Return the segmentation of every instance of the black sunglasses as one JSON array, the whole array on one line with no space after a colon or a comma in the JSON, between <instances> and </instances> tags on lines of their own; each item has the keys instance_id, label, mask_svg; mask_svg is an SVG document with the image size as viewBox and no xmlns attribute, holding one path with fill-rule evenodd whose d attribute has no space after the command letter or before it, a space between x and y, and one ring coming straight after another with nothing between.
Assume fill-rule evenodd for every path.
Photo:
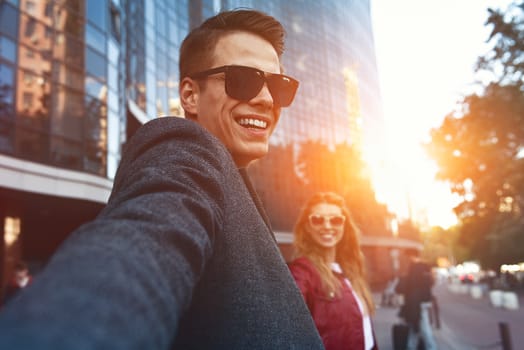
<instances>
[{"instance_id":1,"label":"black sunglasses","mask_svg":"<svg viewBox=\"0 0 524 350\"><path fill-rule=\"evenodd\" d=\"M242 101L248 101L257 96L266 82L274 103L275 104L282 107L288 107L292 102L296 93L299 83L298 81L286 75L269 73L251 67L232 65L227 65L188 75L191 79L197 79L204 78L208 76L219 73L225 73L225 91L229 97Z\"/></svg>"},{"instance_id":2,"label":"black sunglasses","mask_svg":"<svg viewBox=\"0 0 524 350\"><path fill-rule=\"evenodd\" d=\"M341 215L327 216L317 215L313 214L309 216L309 221L312 226L323 226L327 219L328 222L329 220L330 225L334 227L339 227L343 225L345 221L345 217Z\"/></svg>"}]
</instances>

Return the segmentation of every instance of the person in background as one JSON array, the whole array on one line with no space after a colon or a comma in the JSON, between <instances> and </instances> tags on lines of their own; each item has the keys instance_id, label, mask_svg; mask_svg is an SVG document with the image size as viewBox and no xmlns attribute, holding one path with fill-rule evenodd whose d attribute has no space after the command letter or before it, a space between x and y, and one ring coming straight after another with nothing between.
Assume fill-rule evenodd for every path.
<instances>
[{"instance_id":1,"label":"person in background","mask_svg":"<svg viewBox=\"0 0 524 350\"><path fill-rule=\"evenodd\" d=\"M389 281L384 289L383 294L382 292L381 306L397 306L397 298L396 289L399 282L399 277L394 277Z\"/></svg>"},{"instance_id":2,"label":"person in background","mask_svg":"<svg viewBox=\"0 0 524 350\"><path fill-rule=\"evenodd\" d=\"M187 119L172 117L157 118L143 125L129 141L118 169L108 204L95 220L79 228L69 237L30 286L0 313L0 349L152 349L322 349L322 343L311 316L279 250L262 206L246 174L246 166L267 153L269 138L279 120L281 108L291 105L299 83L282 72L281 56L284 49L284 29L276 19L259 11L243 9L218 13L190 32L181 45L179 95Z\"/></svg>"},{"instance_id":3,"label":"person in background","mask_svg":"<svg viewBox=\"0 0 524 350\"><path fill-rule=\"evenodd\" d=\"M19 291L28 286L32 282L32 278L27 265L24 261L20 261L15 264L13 276L11 280L7 285L3 300L3 304L8 303L13 297L17 295Z\"/></svg>"},{"instance_id":4,"label":"person in background","mask_svg":"<svg viewBox=\"0 0 524 350\"><path fill-rule=\"evenodd\" d=\"M326 350L359 349L369 350L378 348L376 341L371 318L374 312L374 303L366 280L363 255L359 243L359 232L342 197L332 192L322 192L314 195L305 205L300 213L294 229L294 245L296 257L288 265L310 311L323 341Z\"/></svg>"},{"instance_id":5,"label":"person in background","mask_svg":"<svg viewBox=\"0 0 524 350\"><path fill-rule=\"evenodd\" d=\"M433 304L432 288L434 281L430 265L420 259L418 251L408 251L408 256L410 259L410 263L407 274L401 280L396 291L404 295L404 303L400 309L399 316L404 319L409 327L407 342L407 350L413 350L417 349L421 337L426 350L436 350L437 346L433 335L432 326L430 320L430 314Z\"/></svg>"}]
</instances>

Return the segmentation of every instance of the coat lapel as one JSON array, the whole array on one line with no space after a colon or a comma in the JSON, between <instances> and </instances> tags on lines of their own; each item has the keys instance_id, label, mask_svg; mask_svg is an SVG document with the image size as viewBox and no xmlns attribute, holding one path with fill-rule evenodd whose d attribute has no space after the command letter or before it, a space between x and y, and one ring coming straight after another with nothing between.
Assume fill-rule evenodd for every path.
<instances>
[{"instance_id":1,"label":"coat lapel","mask_svg":"<svg viewBox=\"0 0 524 350\"><path fill-rule=\"evenodd\" d=\"M269 218L266 213L263 205L253 185L245 168L241 168L239 171L253 200L258 211L265 223L275 242L276 242L275 236L272 230Z\"/></svg>"}]
</instances>

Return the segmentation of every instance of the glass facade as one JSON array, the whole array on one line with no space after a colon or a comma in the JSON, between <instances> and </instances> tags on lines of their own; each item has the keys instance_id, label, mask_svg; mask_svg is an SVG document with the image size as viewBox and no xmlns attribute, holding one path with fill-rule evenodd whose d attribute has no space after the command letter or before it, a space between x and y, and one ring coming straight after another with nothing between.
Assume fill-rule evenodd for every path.
<instances>
[{"instance_id":1,"label":"glass facade","mask_svg":"<svg viewBox=\"0 0 524 350\"><path fill-rule=\"evenodd\" d=\"M19 221L20 237L25 237L22 256L42 259L41 229L51 218L60 223L68 222L44 235L56 234L56 242L98 210L105 199L91 195L91 191L82 189L75 192L76 187L87 185L108 192L119 162L123 145L141 123L163 115L182 115L178 93L178 55L181 42L191 28L223 9L255 8L273 15L283 23L287 31L286 48L283 59L286 73L297 78L301 83L292 107L283 110L279 124L271 140L271 151L268 157L250 167L250 172L276 230L289 231L306 194L289 179L289 173L301 176L297 157L305 141L316 140L331 147L344 143L360 148L383 139L383 126L369 4L368 0L323 2L307 0L8 0L0 2L0 176L5 176L0 185L0 218L14 218ZM32 174L36 168L42 178L51 179L53 185L43 192L39 182L14 181ZM98 203L98 207L73 202L69 197ZM75 209L90 215L67 215ZM47 203L41 209L33 203ZM52 251L53 245L49 243L46 252ZM11 172L15 164L19 172Z\"/></svg>"},{"instance_id":2,"label":"glass facade","mask_svg":"<svg viewBox=\"0 0 524 350\"><path fill-rule=\"evenodd\" d=\"M128 96L151 118L180 111L178 100L178 53L179 45L189 29L220 10L244 7L256 8L269 13L281 21L287 29L287 49L284 55L284 64L287 72L302 81L295 102L290 110L284 110L281 122L273 137L272 142L285 144L310 139L318 139L330 144L347 142L352 143L363 138L357 133L369 131L370 137L381 136L383 126L377 75L370 15L369 1L336 1L328 5L310 0L280 1L228 0L177 1L151 0L144 3L133 1L127 3L128 27ZM356 95L359 106L349 105L348 101ZM349 118L359 118L351 123Z\"/></svg>"},{"instance_id":3,"label":"glass facade","mask_svg":"<svg viewBox=\"0 0 524 350\"><path fill-rule=\"evenodd\" d=\"M180 43L190 28L222 9L250 7L268 12L283 22L288 32L284 63L287 73L298 78L302 82L292 108L283 110L280 124L272 138L272 143L277 145L298 144L305 140L315 139L331 145L342 143L359 144L368 139L378 139L383 128L376 71L368 1L336 1L328 5L311 0L280 1L234 0L171 1L163 0L134 1L96 0L57 0L51 1L15 0L0 3L0 152L20 158L113 178L120 156L120 145L126 141L126 102L131 101L149 118L165 115L182 115L178 95L178 54Z\"/></svg>"},{"instance_id":4,"label":"glass facade","mask_svg":"<svg viewBox=\"0 0 524 350\"><path fill-rule=\"evenodd\" d=\"M127 56L127 69L126 73L127 95L149 118L166 115L181 115L180 105L178 97L178 53L181 42L189 30L189 0L183 1L127 1L126 6Z\"/></svg>"},{"instance_id":5,"label":"glass facade","mask_svg":"<svg viewBox=\"0 0 524 350\"><path fill-rule=\"evenodd\" d=\"M297 78L301 83L294 103L290 108L282 110L281 118L271 141L274 154L263 161L263 166L251 166L250 172L262 199L276 228L289 231L292 223L284 218L294 218L301 203L307 195L291 183L292 179L285 172L296 171L297 156L304 142L315 140L332 147L338 144L348 144L365 152L371 144L374 149L380 148L380 140L384 139L383 124L371 22L369 1L333 1L328 4L312 0L274 1L262 0L205 0L179 1L151 0L146 2L130 1L126 2L128 60L126 78L128 98L139 108L148 119L164 115L182 115L178 95L178 55L179 45L189 30L220 10L239 8L255 8L271 14L283 23L287 31L286 48L283 58L286 73ZM283 203L276 198L287 198L292 199Z\"/></svg>"},{"instance_id":6,"label":"glass facade","mask_svg":"<svg viewBox=\"0 0 524 350\"><path fill-rule=\"evenodd\" d=\"M112 176L120 157L121 122L125 120L125 111L121 107L124 100L123 90L124 58L120 26L121 8L108 0L73 0L51 1L20 0L0 3L0 152L17 158L102 176Z\"/></svg>"}]
</instances>

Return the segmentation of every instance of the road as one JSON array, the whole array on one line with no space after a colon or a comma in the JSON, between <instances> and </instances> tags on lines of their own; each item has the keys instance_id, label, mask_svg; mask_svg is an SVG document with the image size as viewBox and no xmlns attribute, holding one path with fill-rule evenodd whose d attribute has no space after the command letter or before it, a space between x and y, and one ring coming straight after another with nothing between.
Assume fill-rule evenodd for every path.
<instances>
[{"instance_id":1,"label":"road","mask_svg":"<svg viewBox=\"0 0 524 350\"><path fill-rule=\"evenodd\" d=\"M520 306L518 310L512 310L492 306L487 295L479 299L473 299L469 293L459 293L450 291L446 284L439 284L434 289L434 293L439 302L440 310L441 328L433 330L440 350L463 350L502 349L499 327L499 322L503 322L508 325L513 350L524 350L524 297L520 296L519 302ZM393 350L391 339L391 325L399 320L396 315L399 309L384 307L379 307L374 318L377 339L380 350Z\"/></svg>"}]
</instances>

